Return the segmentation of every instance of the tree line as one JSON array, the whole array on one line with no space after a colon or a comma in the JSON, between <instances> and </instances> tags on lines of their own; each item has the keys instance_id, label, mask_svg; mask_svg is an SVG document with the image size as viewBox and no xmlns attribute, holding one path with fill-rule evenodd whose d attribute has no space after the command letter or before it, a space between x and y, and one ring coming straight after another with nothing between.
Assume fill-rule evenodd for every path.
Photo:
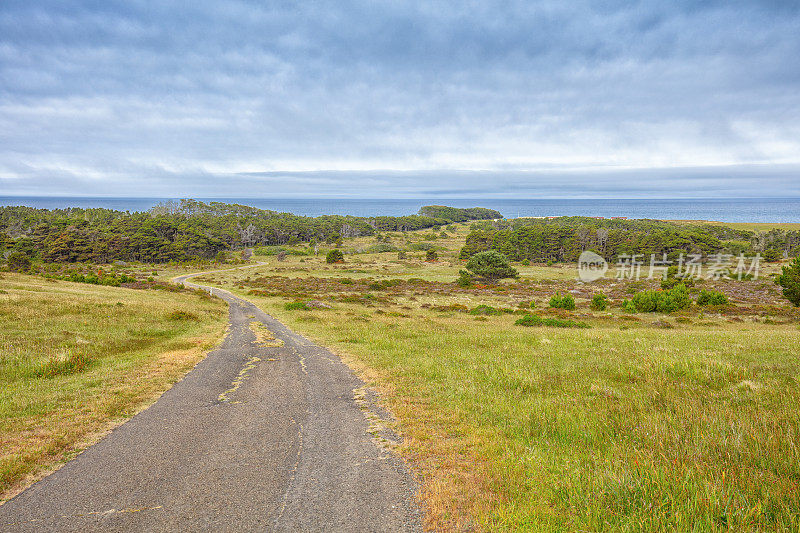
<instances>
[{"instance_id":1,"label":"tree line","mask_svg":"<svg viewBox=\"0 0 800 533\"><path fill-rule=\"evenodd\" d=\"M488 250L496 250L517 261L549 262L576 261L583 250L592 250L609 261L621 255L642 254L646 257L655 254L660 257L665 253L672 261L680 255L728 253L734 255L759 253L773 257L798 255L800 251L800 231L788 231L773 229L767 232L758 232L708 224L689 224L652 220L616 220L585 217L559 217L552 219L519 219L474 223L460 254L460 259L467 259L477 253Z\"/></svg>"},{"instance_id":2,"label":"tree line","mask_svg":"<svg viewBox=\"0 0 800 533\"><path fill-rule=\"evenodd\" d=\"M119 260L159 263L214 258L220 252L264 245L290 245L302 242L340 242L342 238L368 235L388 231L408 231L439 227L455 222L450 216L463 220L473 220L488 216L487 213L453 208L431 211L445 216L425 215L362 217L331 215L315 217L300 216L241 205L183 199L162 203L145 212L131 212L97 208L40 209L21 206L0 207L0 257L17 252L45 262L83 262L106 263ZM424 206L419 212L428 212Z\"/></svg>"}]
</instances>

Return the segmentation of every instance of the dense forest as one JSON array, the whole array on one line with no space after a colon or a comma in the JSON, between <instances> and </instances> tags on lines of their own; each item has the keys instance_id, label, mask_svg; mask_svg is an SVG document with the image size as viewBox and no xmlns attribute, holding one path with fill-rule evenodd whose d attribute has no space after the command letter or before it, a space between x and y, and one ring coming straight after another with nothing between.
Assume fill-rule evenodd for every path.
<instances>
[{"instance_id":1,"label":"dense forest","mask_svg":"<svg viewBox=\"0 0 800 533\"><path fill-rule=\"evenodd\" d=\"M760 253L770 258L786 255L791 257L800 253L800 231L786 231L775 229L763 233L708 224L689 224L652 220L630 220L598 219L587 217L559 217L551 219L519 219L474 223L460 254L463 260L478 252L490 249L500 251L513 260L528 260L537 262L556 261L575 261L583 250L593 250L609 261L623 254L644 254L647 258L651 254L666 254L673 260L680 254L750 254Z\"/></svg>"},{"instance_id":2,"label":"dense forest","mask_svg":"<svg viewBox=\"0 0 800 533\"><path fill-rule=\"evenodd\" d=\"M445 219L455 222L466 222L472 220L502 219L504 217L498 211L480 207L470 208L459 208L437 205L423 206L419 211L420 215L436 218Z\"/></svg>"},{"instance_id":3,"label":"dense forest","mask_svg":"<svg viewBox=\"0 0 800 533\"><path fill-rule=\"evenodd\" d=\"M259 209L242 205L184 199L178 202L164 202L145 212L127 212L98 208L39 209L28 207L0 207L0 258L16 251L46 262L83 262L106 263L116 260L126 260L158 263L213 258L220 252L262 245L279 245L303 242L339 242L342 238L369 235L384 231L405 231L439 227L456 221L473 220L501 217L496 211L452 208L441 206L427 206L420 209L421 214L396 217L385 216L373 217L331 216L307 217Z\"/></svg>"}]
</instances>

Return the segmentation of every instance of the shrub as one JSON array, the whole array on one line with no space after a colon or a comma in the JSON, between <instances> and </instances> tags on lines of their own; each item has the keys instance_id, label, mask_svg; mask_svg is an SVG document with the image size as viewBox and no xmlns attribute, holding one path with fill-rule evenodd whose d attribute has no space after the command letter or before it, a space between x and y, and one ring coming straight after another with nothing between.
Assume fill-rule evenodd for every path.
<instances>
[{"instance_id":1,"label":"shrub","mask_svg":"<svg viewBox=\"0 0 800 533\"><path fill-rule=\"evenodd\" d=\"M217 254L215 259L216 263L224 264L228 262L228 256L227 252L220 250Z\"/></svg>"},{"instance_id":2,"label":"shrub","mask_svg":"<svg viewBox=\"0 0 800 533\"><path fill-rule=\"evenodd\" d=\"M599 311L604 311L608 304L608 300L606 296L602 294L597 294L593 296L590 306L592 310Z\"/></svg>"},{"instance_id":3,"label":"shrub","mask_svg":"<svg viewBox=\"0 0 800 533\"><path fill-rule=\"evenodd\" d=\"M636 293L631 300L630 305L637 312L662 312L667 313L687 308L691 305L692 302L687 289L683 283L669 290L659 291L649 290Z\"/></svg>"},{"instance_id":4,"label":"shrub","mask_svg":"<svg viewBox=\"0 0 800 533\"><path fill-rule=\"evenodd\" d=\"M335 249L328 252L326 256L326 263L331 264L340 263L344 262L344 257L342 251L337 249Z\"/></svg>"},{"instance_id":5,"label":"shrub","mask_svg":"<svg viewBox=\"0 0 800 533\"><path fill-rule=\"evenodd\" d=\"M528 314L516 321L515 325L525 326L529 327L536 326L544 326L566 328L591 328L588 324L571 320L552 318L548 318L544 319L536 315Z\"/></svg>"},{"instance_id":6,"label":"shrub","mask_svg":"<svg viewBox=\"0 0 800 533\"><path fill-rule=\"evenodd\" d=\"M665 278L661 280L661 289L671 289L680 284L690 287L694 286L694 282L692 278L688 277L678 276L678 266L670 266L667 270Z\"/></svg>"},{"instance_id":7,"label":"shrub","mask_svg":"<svg viewBox=\"0 0 800 533\"><path fill-rule=\"evenodd\" d=\"M782 294L795 306L800 306L800 255L787 266L782 267L782 274L776 277L775 282L782 287Z\"/></svg>"},{"instance_id":8,"label":"shrub","mask_svg":"<svg viewBox=\"0 0 800 533\"><path fill-rule=\"evenodd\" d=\"M26 272L30 270L31 266L31 262L29 257L24 252L16 251L9 254L7 261L8 269L15 272Z\"/></svg>"},{"instance_id":9,"label":"shrub","mask_svg":"<svg viewBox=\"0 0 800 533\"><path fill-rule=\"evenodd\" d=\"M569 310L575 310L575 300L571 295L567 294L563 296L559 293L554 294L549 301L549 307L554 308L559 308Z\"/></svg>"},{"instance_id":10,"label":"shrub","mask_svg":"<svg viewBox=\"0 0 800 533\"><path fill-rule=\"evenodd\" d=\"M469 313L471 315L499 315L503 314L503 312L491 306L485 305L486 304L481 304L470 310Z\"/></svg>"},{"instance_id":11,"label":"shrub","mask_svg":"<svg viewBox=\"0 0 800 533\"><path fill-rule=\"evenodd\" d=\"M396 247L390 244L386 243L379 243L381 244L376 244L368 247L366 250L369 253L378 253L393 252L398 251Z\"/></svg>"},{"instance_id":12,"label":"shrub","mask_svg":"<svg viewBox=\"0 0 800 533\"><path fill-rule=\"evenodd\" d=\"M470 287L472 284L472 277L470 273L463 269L459 271L459 276L455 282L461 287Z\"/></svg>"},{"instance_id":13,"label":"shrub","mask_svg":"<svg viewBox=\"0 0 800 533\"><path fill-rule=\"evenodd\" d=\"M422 242L420 243L413 243L409 245L410 249L418 251L427 251L435 249L435 245L429 242Z\"/></svg>"},{"instance_id":14,"label":"shrub","mask_svg":"<svg viewBox=\"0 0 800 533\"><path fill-rule=\"evenodd\" d=\"M306 302L292 302L285 304L285 306L284 306L286 310L303 310L308 309L308 308L305 303Z\"/></svg>"},{"instance_id":15,"label":"shrub","mask_svg":"<svg viewBox=\"0 0 800 533\"><path fill-rule=\"evenodd\" d=\"M407 257L406 252L402 251L399 251L397 255L398 260L403 260L407 259Z\"/></svg>"},{"instance_id":16,"label":"shrub","mask_svg":"<svg viewBox=\"0 0 800 533\"><path fill-rule=\"evenodd\" d=\"M522 262L522 265L525 266L530 266L530 261L528 259L524 259Z\"/></svg>"},{"instance_id":17,"label":"shrub","mask_svg":"<svg viewBox=\"0 0 800 533\"><path fill-rule=\"evenodd\" d=\"M436 262L438 259L438 255L436 251L434 250L428 250L426 253L426 261L429 262Z\"/></svg>"},{"instance_id":18,"label":"shrub","mask_svg":"<svg viewBox=\"0 0 800 533\"><path fill-rule=\"evenodd\" d=\"M728 300L725 294L719 291L713 290L708 290L702 289L697 299L697 304L702 306L711 305L724 305L728 303Z\"/></svg>"},{"instance_id":19,"label":"shrub","mask_svg":"<svg viewBox=\"0 0 800 533\"><path fill-rule=\"evenodd\" d=\"M768 248L762 253L762 258L767 262L779 262L783 256L782 251L776 248Z\"/></svg>"},{"instance_id":20,"label":"shrub","mask_svg":"<svg viewBox=\"0 0 800 533\"><path fill-rule=\"evenodd\" d=\"M505 255L493 250L480 252L472 256L467 263L466 268L476 275L491 281L507 278L515 278L519 276L517 270L510 266L509 260Z\"/></svg>"}]
</instances>

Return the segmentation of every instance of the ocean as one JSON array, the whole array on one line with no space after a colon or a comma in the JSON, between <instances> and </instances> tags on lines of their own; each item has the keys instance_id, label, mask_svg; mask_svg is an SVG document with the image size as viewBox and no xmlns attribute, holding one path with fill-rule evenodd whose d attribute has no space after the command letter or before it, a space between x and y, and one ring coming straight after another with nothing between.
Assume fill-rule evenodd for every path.
<instances>
[{"instance_id":1,"label":"ocean","mask_svg":"<svg viewBox=\"0 0 800 533\"><path fill-rule=\"evenodd\" d=\"M198 200L242 204L259 208L310 216L333 214L369 217L381 215L397 216L415 214L421 206L434 204L458 207L484 207L497 210L507 218L534 216L588 216L607 217L618 216L632 218L707 220L731 222L800 222L800 198L692 199L481 199L477 198L379 199L314 199L198 198ZM146 211L166 198L57 197L0 197L0 206L21 205L48 209L70 207L99 207L125 211Z\"/></svg>"}]
</instances>

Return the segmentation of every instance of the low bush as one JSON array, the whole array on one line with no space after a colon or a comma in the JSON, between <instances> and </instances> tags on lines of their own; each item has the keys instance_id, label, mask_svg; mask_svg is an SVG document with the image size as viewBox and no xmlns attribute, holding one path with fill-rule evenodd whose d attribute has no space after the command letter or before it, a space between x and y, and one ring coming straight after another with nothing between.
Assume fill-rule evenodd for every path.
<instances>
[{"instance_id":1,"label":"low bush","mask_svg":"<svg viewBox=\"0 0 800 533\"><path fill-rule=\"evenodd\" d=\"M326 263L331 264L340 263L344 263L344 256L341 250L333 249L328 252L326 256Z\"/></svg>"},{"instance_id":2,"label":"low bush","mask_svg":"<svg viewBox=\"0 0 800 533\"><path fill-rule=\"evenodd\" d=\"M423 242L419 243L413 243L409 245L410 250L423 251L429 251L435 249L435 244L428 242Z\"/></svg>"},{"instance_id":3,"label":"low bush","mask_svg":"<svg viewBox=\"0 0 800 533\"><path fill-rule=\"evenodd\" d=\"M707 290L703 289L698 296L697 300L697 304L701 306L712 305L724 305L728 304L728 299L725 294L719 291L713 290Z\"/></svg>"},{"instance_id":4,"label":"low bush","mask_svg":"<svg viewBox=\"0 0 800 533\"><path fill-rule=\"evenodd\" d=\"M604 311L608 304L608 298L604 294L600 293L593 296L590 306L592 310L599 311Z\"/></svg>"},{"instance_id":5,"label":"low bush","mask_svg":"<svg viewBox=\"0 0 800 533\"><path fill-rule=\"evenodd\" d=\"M588 324L567 319L551 318L543 318L532 314L528 314L514 322L517 325L529 327L536 326L542 326L566 328L579 328L583 329L590 328Z\"/></svg>"},{"instance_id":6,"label":"low bush","mask_svg":"<svg viewBox=\"0 0 800 533\"><path fill-rule=\"evenodd\" d=\"M472 286L472 277L470 273L463 269L459 271L459 276L456 281L459 286L466 288Z\"/></svg>"},{"instance_id":7,"label":"low bush","mask_svg":"<svg viewBox=\"0 0 800 533\"><path fill-rule=\"evenodd\" d=\"M575 310L575 301L573 297L568 294L561 296L560 292L552 296L549 302L549 307L554 308L559 308L569 310Z\"/></svg>"},{"instance_id":8,"label":"low bush","mask_svg":"<svg viewBox=\"0 0 800 533\"><path fill-rule=\"evenodd\" d=\"M387 280L373 281L368 284L368 289L373 290L384 290L391 287L397 286L403 283L403 279L390 279L392 280Z\"/></svg>"},{"instance_id":9,"label":"low bush","mask_svg":"<svg viewBox=\"0 0 800 533\"><path fill-rule=\"evenodd\" d=\"M366 250L367 253L377 253L394 252L398 251L397 247L387 243L379 243L381 244L376 244L368 247Z\"/></svg>"},{"instance_id":10,"label":"low bush","mask_svg":"<svg viewBox=\"0 0 800 533\"><path fill-rule=\"evenodd\" d=\"M629 302L628 307L632 307L635 312L660 312L667 313L672 312L690 307L692 302L687 289L682 283L672 289L666 290L649 290L636 293Z\"/></svg>"},{"instance_id":11,"label":"low bush","mask_svg":"<svg viewBox=\"0 0 800 533\"><path fill-rule=\"evenodd\" d=\"M305 302L292 302L285 304L285 310L304 310L308 309Z\"/></svg>"},{"instance_id":12,"label":"low bush","mask_svg":"<svg viewBox=\"0 0 800 533\"><path fill-rule=\"evenodd\" d=\"M491 249L490 251L480 252L472 256L466 264L466 268L474 274L488 280L493 281L506 278L517 278L519 275L516 269L510 266L508 258L504 255Z\"/></svg>"},{"instance_id":13,"label":"low bush","mask_svg":"<svg viewBox=\"0 0 800 533\"><path fill-rule=\"evenodd\" d=\"M481 315L485 316L498 315L502 315L504 312L489 305L481 304L470 310L468 314L475 315Z\"/></svg>"},{"instance_id":14,"label":"low bush","mask_svg":"<svg viewBox=\"0 0 800 533\"><path fill-rule=\"evenodd\" d=\"M428 250L426 253L426 258L424 259L428 262L436 262L438 259L438 255L436 251L434 250Z\"/></svg>"},{"instance_id":15,"label":"low bush","mask_svg":"<svg viewBox=\"0 0 800 533\"><path fill-rule=\"evenodd\" d=\"M6 260L8 269L15 272L26 272L30 270L31 266L31 261L27 254L19 251L11 252Z\"/></svg>"},{"instance_id":16,"label":"low bush","mask_svg":"<svg viewBox=\"0 0 800 533\"><path fill-rule=\"evenodd\" d=\"M800 306L800 255L787 266L782 266L782 273L775 278L775 283L781 286L783 296L795 306Z\"/></svg>"}]
</instances>

